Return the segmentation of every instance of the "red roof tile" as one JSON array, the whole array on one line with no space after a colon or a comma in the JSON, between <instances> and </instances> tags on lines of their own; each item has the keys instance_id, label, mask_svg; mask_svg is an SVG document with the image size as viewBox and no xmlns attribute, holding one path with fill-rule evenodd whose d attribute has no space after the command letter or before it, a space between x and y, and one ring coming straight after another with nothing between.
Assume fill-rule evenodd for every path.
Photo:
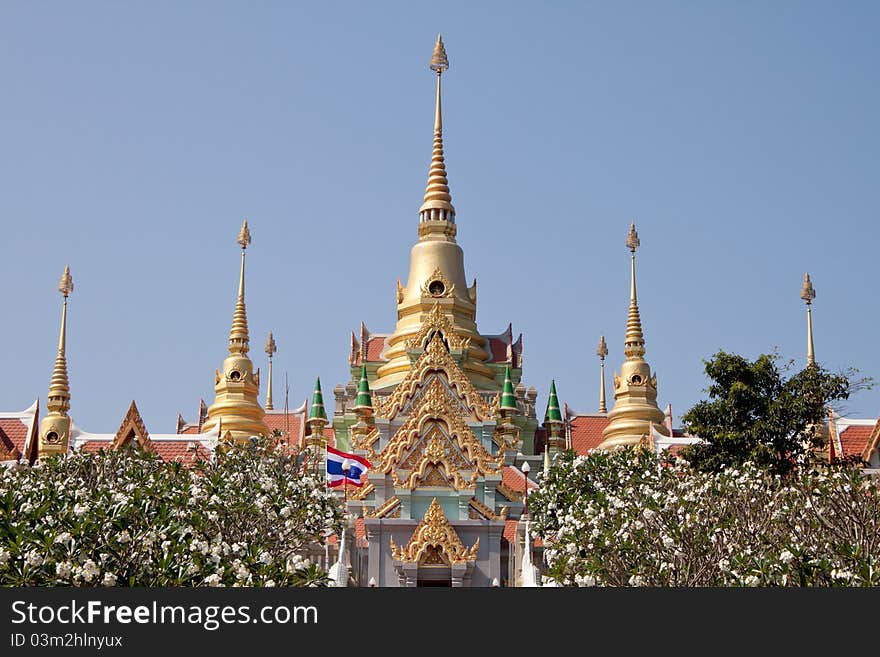
<instances>
[{"instance_id":1,"label":"red roof tile","mask_svg":"<svg viewBox=\"0 0 880 657\"><path fill-rule=\"evenodd\" d=\"M609 423L607 416L575 416L570 419L572 449L580 455L586 455L591 450L599 446L604 439L602 433Z\"/></svg>"},{"instance_id":2,"label":"red roof tile","mask_svg":"<svg viewBox=\"0 0 880 657\"><path fill-rule=\"evenodd\" d=\"M186 425L180 433L182 435L196 435L199 433L197 425Z\"/></svg>"},{"instance_id":3,"label":"red roof tile","mask_svg":"<svg viewBox=\"0 0 880 657\"><path fill-rule=\"evenodd\" d=\"M496 337L491 337L489 340L489 350L492 356L492 361L498 363L507 361L507 343L504 339Z\"/></svg>"},{"instance_id":4,"label":"red roof tile","mask_svg":"<svg viewBox=\"0 0 880 657\"><path fill-rule=\"evenodd\" d=\"M867 445L868 441L872 434L875 426L849 426L839 434L841 443L845 456L861 456Z\"/></svg>"},{"instance_id":5,"label":"red roof tile","mask_svg":"<svg viewBox=\"0 0 880 657\"><path fill-rule=\"evenodd\" d=\"M89 440L81 445L80 450L86 452L95 453L102 449L108 450L112 447L112 442L108 440Z\"/></svg>"},{"instance_id":6,"label":"red roof tile","mask_svg":"<svg viewBox=\"0 0 880 657\"><path fill-rule=\"evenodd\" d=\"M513 545L515 540L516 532L516 528L519 521L514 519L506 519L503 534L503 538L507 540L509 544ZM532 536L534 547L538 548L543 547L543 542L541 538ZM530 529L530 535L531 533L531 527Z\"/></svg>"},{"instance_id":7,"label":"red roof tile","mask_svg":"<svg viewBox=\"0 0 880 657\"><path fill-rule=\"evenodd\" d=\"M163 461L180 461L185 463L189 463L199 460L206 460L210 458L210 453L200 442L184 440L176 441L152 441L152 446L155 451ZM192 448L193 443L198 448L194 451Z\"/></svg>"},{"instance_id":8,"label":"red roof tile","mask_svg":"<svg viewBox=\"0 0 880 657\"><path fill-rule=\"evenodd\" d=\"M524 484L524 476L520 469L513 466L506 466L502 468L502 481L503 485L515 492L522 493ZM538 488L538 485L531 479L529 479L529 490Z\"/></svg>"},{"instance_id":9,"label":"red roof tile","mask_svg":"<svg viewBox=\"0 0 880 657\"><path fill-rule=\"evenodd\" d=\"M0 420L0 454L4 453L8 453L11 458L20 459L23 454L24 446L31 428L20 420L16 418L4 418Z\"/></svg>"},{"instance_id":10,"label":"red roof tile","mask_svg":"<svg viewBox=\"0 0 880 657\"><path fill-rule=\"evenodd\" d=\"M385 359L381 358L381 354L385 349L386 336L382 335L367 337L366 346L366 357L368 362L384 361ZM359 349L355 358L355 364L358 365L362 364L361 357L361 351Z\"/></svg>"},{"instance_id":11,"label":"red roof tile","mask_svg":"<svg viewBox=\"0 0 880 657\"><path fill-rule=\"evenodd\" d=\"M305 412L295 413L290 412L286 415L282 412L273 411L267 413L264 417L264 421L270 431L277 429L282 432L289 431L292 439L298 442L302 434L305 417Z\"/></svg>"}]
</instances>

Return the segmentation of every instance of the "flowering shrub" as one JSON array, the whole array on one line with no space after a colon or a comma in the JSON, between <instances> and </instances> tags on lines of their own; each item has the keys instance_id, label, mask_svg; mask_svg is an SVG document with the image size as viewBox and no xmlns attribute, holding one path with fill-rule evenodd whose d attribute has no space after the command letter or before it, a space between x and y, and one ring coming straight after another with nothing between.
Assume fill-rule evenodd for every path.
<instances>
[{"instance_id":1,"label":"flowering shrub","mask_svg":"<svg viewBox=\"0 0 880 657\"><path fill-rule=\"evenodd\" d=\"M74 454L68 457L49 459L34 467L21 466L0 471L0 584L8 586L37 585L114 586L288 586L321 585L327 582L326 574L300 555L308 544L324 541L325 530L338 531L342 511L319 476L301 472L294 459L262 442L252 446L235 446L216 454L213 462L198 462L189 468L137 450Z\"/></svg>"},{"instance_id":2,"label":"flowering shrub","mask_svg":"<svg viewBox=\"0 0 880 657\"><path fill-rule=\"evenodd\" d=\"M564 585L729 586L880 586L880 483L855 469L824 469L783 478L748 464L714 473L696 471L680 459L664 463L650 451L631 449L577 456L572 452L562 455L529 502L537 533L546 539L547 576Z\"/></svg>"}]
</instances>

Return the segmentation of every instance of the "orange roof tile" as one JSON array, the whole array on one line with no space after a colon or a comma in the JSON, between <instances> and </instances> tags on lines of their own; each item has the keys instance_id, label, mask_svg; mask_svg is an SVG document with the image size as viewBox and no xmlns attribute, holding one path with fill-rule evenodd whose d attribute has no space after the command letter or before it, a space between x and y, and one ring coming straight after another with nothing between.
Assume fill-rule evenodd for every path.
<instances>
[{"instance_id":1,"label":"orange roof tile","mask_svg":"<svg viewBox=\"0 0 880 657\"><path fill-rule=\"evenodd\" d=\"M507 359L507 347L508 343L503 339L498 337L489 337L489 350L492 356L492 361L504 363Z\"/></svg>"},{"instance_id":2,"label":"orange roof tile","mask_svg":"<svg viewBox=\"0 0 880 657\"><path fill-rule=\"evenodd\" d=\"M181 441L160 441L156 440L151 443L154 450L163 461L180 461L186 463L190 463L199 460L209 460L210 454L203 444L197 441L179 440ZM195 451L190 447L194 444L197 446Z\"/></svg>"},{"instance_id":3,"label":"orange roof tile","mask_svg":"<svg viewBox=\"0 0 880 657\"><path fill-rule=\"evenodd\" d=\"M20 420L16 418L2 418L0 421L0 454L4 453L8 453L11 458L19 459L22 457L25 444L31 428Z\"/></svg>"},{"instance_id":4,"label":"orange roof tile","mask_svg":"<svg viewBox=\"0 0 880 657\"><path fill-rule=\"evenodd\" d=\"M839 435L845 456L853 456L851 455L861 456L867 445L869 439L874 429L874 426L856 426L848 426L845 430L841 431Z\"/></svg>"},{"instance_id":5,"label":"orange roof tile","mask_svg":"<svg viewBox=\"0 0 880 657\"><path fill-rule=\"evenodd\" d=\"M519 521L514 519L506 519L503 534L503 538L508 541L509 544L513 545L515 540L516 532L516 528ZM542 539L538 537L532 536L534 547L539 548L544 546ZM531 533L531 527L530 529L530 535Z\"/></svg>"},{"instance_id":6,"label":"orange roof tile","mask_svg":"<svg viewBox=\"0 0 880 657\"><path fill-rule=\"evenodd\" d=\"M596 416L587 415L585 416L575 416L570 419L571 435L572 448L580 455L586 455L591 450L599 446L603 440L602 430L609 425L609 420L606 416L594 415Z\"/></svg>"},{"instance_id":7,"label":"orange roof tile","mask_svg":"<svg viewBox=\"0 0 880 657\"><path fill-rule=\"evenodd\" d=\"M513 466L506 466L502 468L502 481L503 485L515 492L522 493L524 484L524 476L521 470ZM530 490L538 488L538 485L532 479L528 479L528 485Z\"/></svg>"}]
</instances>

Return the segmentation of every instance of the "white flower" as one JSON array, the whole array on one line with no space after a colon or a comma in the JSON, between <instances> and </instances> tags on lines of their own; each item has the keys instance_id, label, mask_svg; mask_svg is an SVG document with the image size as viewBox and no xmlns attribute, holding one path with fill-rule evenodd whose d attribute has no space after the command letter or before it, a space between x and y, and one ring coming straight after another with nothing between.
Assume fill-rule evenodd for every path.
<instances>
[{"instance_id":1,"label":"white flower","mask_svg":"<svg viewBox=\"0 0 880 657\"><path fill-rule=\"evenodd\" d=\"M102 585L106 587L112 587L116 585L117 579L115 575L107 570L104 575L102 582Z\"/></svg>"},{"instance_id":2,"label":"white flower","mask_svg":"<svg viewBox=\"0 0 880 657\"><path fill-rule=\"evenodd\" d=\"M204 582L207 586L216 587L221 585L222 578L217 574L215 573L208 576L204 579Z\"/></svg>"},{"instance_id":3,"label":"white flower","mask_svg":"<svg viewBox=\"0 0 880 657\"><path fill-rule=\"evenodd\" d=\"M266 551L262 551L259 556L259 561L266 565L270 565L273 560L270 554Z\"/></svg>"},{"instance_id":4,"label":"white flower","mask_svg":"<svg viewBox=\"0 0 880 657\"><path fill-rule=\"evenodd\" d=\"M645 581L643 577L639 575L634 575L629 578L629 585L637 587L645 585Z\"/></svg>"},{"instance_id":5,"label":"white flower","mask_svg":"<svg viewBox=\"0 0 880 657\"><path fill-rule=\"evenodd\" d=\"M54 543L64 544L72 540L72 535L68 532L64 532L55 537Z\"/></svg>"},{"instance_id":6,"label":"white flower","mask_svg":"<svg viewBox=\"0 0 880 657\"><path fill-rule=\"evenodd\" d=\"M663 543L664 547L669 548L670 548L675 544L674 540L670 537L667 536L663 538Z\"/></svg>"},{"instance_id":7,"label":"white flower","mask_svg":"<svg viewBox=\"0 0 880 657\"><path fill-rule=\"evenodd\" d=\"M123 544L129 543L131 540L131 536L127 530L123 530L118 533L116 537L117 541Z\"/></svg>"},{"instance_id":8,"label":"white flower","mask_svg":"<svg viewBox=\"0 0 880 657\"><path fill-rule=\"evenodd\" d=\"M86 582L90 582L101 572L95 563L95 562L88 558L79 571Z\"/></svg>"},{"instance_id":9,"label":"white flower","mask_svg":"<svg viewBox=\"0 0 880 657\"><path fill-rule=\"evenodd\" d=\"M5 567L7 564L11 555L10 552L0 547L0 566Z\"/></svg>"},{"instance_id":10,"label":"white flower","mask_svg":"<svg viewBox=\"0 0 880 657\"><path fill-rule=\"evenodd\" d=\"M596 585L596 580L592 577L587 575L583 575L577 574L574 579L576 584L580 587L591 587Z\"/></svg>"},{"instance_id":11,"label":"white flower","mask_svg":"<svg viewBox=\"0 0 880 657\"><path fill-rule=\"evenodd\" d=\"M26 556L26 563L32 566L39 566L43 564L44 560L43 556L35 550L30 550Z\"/></svg>"},{"instance_id":12,"label":"white flower","mask_svg":"<svg viewBox=\"0 0 880 657\"><path fill-rule=\"evenodd\" d=\"M789 550L785 549L780 553L780 560L784 563L788 563L793 560L794 556Z\"/></svg>"},{"instance_id":13,"label":"white flower","mask_svg":"<svg viewBox=\"0 0 880 657\"><path fill-rule=\"evenodd\" d=\"M759 578L754 575L748 575L744 581L745 585L751 587L757 587L759 583Z\"/></svg>"},{"instance_id":14,"label":"white flower","mask_svg":"<svg viewBox=\"0 0 880 657\"><path fill-rule=\"evenodd\" d=\"M271 578L264 583L264 587L275 587L276 585L276 583Z\"/></svg>"},{"instance_id":15,"label":"white flower","mask_svg":"<svg viewBox=\"0 0 880 657\"><path fill-rule=\"evenodd\" d=\"M67 579L70 575L72 571L72 564L68 561L56 563L56 573L60 578Z\"/></svg>"},{"instance_id":16,"label":"white flower","mask_svg":"<svg viewBox=\"0 0 880 657\"><path fill-rule=\"evenodd\" d=\"M88 512L89 508L88 504L75 504L73 511L76 516L81 516Z\"/></svg>"}]
</instances>

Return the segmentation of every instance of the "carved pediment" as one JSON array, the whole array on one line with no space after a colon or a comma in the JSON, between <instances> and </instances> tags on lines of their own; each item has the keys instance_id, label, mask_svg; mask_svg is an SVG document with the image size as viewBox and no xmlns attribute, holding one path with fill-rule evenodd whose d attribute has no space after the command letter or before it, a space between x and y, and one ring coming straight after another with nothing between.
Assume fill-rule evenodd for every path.
<instances>
[{"instance_id":1,"label":"carved pediment","mask_svg":"<svg viewBox=\"0 0 880 657\"><path fill-rule=\"evenodd\" d=\"M479 537L471 548L465 548L455 529L445 515L436 498L434 498L423 519L416 528L410 540L405 547L398 547L392 538L390 542L392 554L395 561L417 563L421 565L445 565L475 561L479 548Z\"/></svg>"},{"instance_id":2,"label":"carved pediment","mask_svg":"<svg viewBox=\"0 0 880 657\"><path fill-rule=\"evenodd\" d=\"M465 339L457 335L454 327L443 311L438 301L436 302L422 322L420 330L416 335L408 339L406 343L408 349L427 349L428 338L440 333L446 341L450 349L463 349L466 345Z\"/></svg>"},{"instance_id":3,"label":"carved pediment","mask_svg":"<svg viewBox=\"0 0 880 657\"><path fill-rule=\"evenodd\" d=\"M133 400L112 442L111 449L116 450L133 443L142 449L149 451L154 451L153 447L144 423L135 402Z\"/></svg>"},{"instance_id":4,"label":"carved pediment","mask_svg":"<svg viewBox=\"0 0 880 657\"><path fill-rule=\"evenodd\" d=\"M499 396L495 395L491 403L487 403L459 367L447 350L439 333L435 331L431 337L424 353L420 355L404 379L387 399L374 399L374 408L377 417L393 419L414 396L420 386L432 372L442 372L445 376L450 388L454 390L464 405L480 420L488 420L494 418L499 401Z\"/></svg>"}]
</instances>

